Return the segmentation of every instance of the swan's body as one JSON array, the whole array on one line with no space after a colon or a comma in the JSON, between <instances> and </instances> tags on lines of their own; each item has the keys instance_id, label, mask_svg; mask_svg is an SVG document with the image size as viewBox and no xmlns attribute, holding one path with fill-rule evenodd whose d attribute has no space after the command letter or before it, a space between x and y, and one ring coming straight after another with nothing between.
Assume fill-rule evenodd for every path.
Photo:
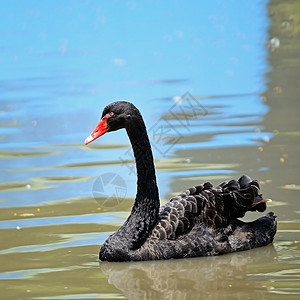
<instances>
[{"instance_id":1,"label":"swan's body","mask_svg":"<svg viewBox=\"0 0 300 300\"><path fill-rule=\"evenodd\" d=\"M100 121L93 133L85 140L86 145L107 132L125 128L130 139L133 149L136 162L138 178L137 183L137 195L130 215L121 228L107 239L101 248L99 256L100 260L110 261L151 260L216 255L249 249L264 246L272 242L276 231L276 218L272 212L252 222L246 223L236 219L243 216L248 211L265 211L267 202L261 196L258 183L244 174L238 181L234 180L222 184L215 188L209 183L190 188L160 207L159 197L151 148L144 122L140 113L134 105L128 102L121 101L112 103L105 107Z\"/></svg>"}]
</instances>

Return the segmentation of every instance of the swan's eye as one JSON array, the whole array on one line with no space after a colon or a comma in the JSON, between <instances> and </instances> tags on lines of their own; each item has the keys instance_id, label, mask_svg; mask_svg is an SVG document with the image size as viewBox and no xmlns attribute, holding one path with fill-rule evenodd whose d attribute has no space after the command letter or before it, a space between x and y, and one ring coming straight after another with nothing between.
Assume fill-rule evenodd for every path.
<instances>
[{"instance_id":1,"label":"swan's eye","mask_svg":"<svg viewBox=\"0 0 300 300\"><path fill-rule=\"evenodd\" d=\"M101 120L103 120L107 119L115 114L113 112L109 112L111 113L108 113L101 118Z\"/></svg>"}]
</instances>

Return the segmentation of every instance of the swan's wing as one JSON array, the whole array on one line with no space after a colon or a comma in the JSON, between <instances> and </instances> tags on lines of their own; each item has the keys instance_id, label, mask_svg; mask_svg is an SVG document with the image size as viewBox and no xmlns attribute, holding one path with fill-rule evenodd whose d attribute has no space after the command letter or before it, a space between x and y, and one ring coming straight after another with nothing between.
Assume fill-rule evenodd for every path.
<instances>
[{"instance_id":1,"label":"swan's wing","mask_svg":"<svg viewBox=\"0 0 300 300\"><path fill-rule=\"evenodd\" d=\"M247 211L252 210L264 211L266 208L266 200L263 200L259 191L259 186L257 182L251 180L248 176L244 175L237 181L233 180L229 182L225 182L214 188L212 184L208 182L201 185L189 188L179 195L173 198L160 208L158 225L152 230L151 238L166 239L174 239L191 231L195 224L203 223L207 226L216 227L222 227L227 225L229 221L235 218L242 217Z\"/></svg>"},{"instance_id":2,"label":"swan's wing","mask_svg":"<svg viewBox=\"0 0 300 300\"><path fill-rule=\"evenodd\" d=\"M194 226L196 222L202 222L206 211L209 213L209 207L214 206L213 194L206 190L202 184L198 186L192 187L186 190L182 193L174 197L160 208L159 217L159 222L153 231L152 236L161 239L175 239L179 236L188 233Z\"/></svg>"}]
</instances>

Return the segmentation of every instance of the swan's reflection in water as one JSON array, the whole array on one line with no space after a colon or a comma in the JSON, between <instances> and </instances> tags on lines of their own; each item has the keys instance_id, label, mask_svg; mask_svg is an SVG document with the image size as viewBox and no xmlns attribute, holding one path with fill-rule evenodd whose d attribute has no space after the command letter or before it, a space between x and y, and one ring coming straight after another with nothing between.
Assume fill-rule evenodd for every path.
<instances>
[{"instance_id":1,"label":"swan's reflection in water","mask_svg":"<svg viewBox=\"0 0 300 300\"><path fill-rule=\"evenodd\" d=\"M163 261L137 262L122 263L100 262L101 270L105 273L108 278L108 283L112 284L124 294L129 299L210 299L264 299L266 292L267 294L270 287L268 279L264 275L264 281L254 279L259 273L262 266L265 266L264 273L272 267L273 263L276 259L276 252L272 244L269 246L248 251L235 253L216 257L209 257Z\"/></svg>"}]
</instances>

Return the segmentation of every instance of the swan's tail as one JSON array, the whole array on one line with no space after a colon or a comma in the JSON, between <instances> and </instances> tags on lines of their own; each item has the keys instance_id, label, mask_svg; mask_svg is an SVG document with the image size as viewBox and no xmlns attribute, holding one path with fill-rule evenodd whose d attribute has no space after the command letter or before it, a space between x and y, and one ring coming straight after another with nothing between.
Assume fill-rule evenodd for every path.
<instances>
[{"instance_id":1,"label":"swan's tail","mask_svg":"<svg viewBox=\"0 0 300 300\"><path fill-rule=\"evenodd\" d=\"M263 199L258 182L245 175L244 175L237 180L232 180L228 182L224 182L217 187L214 192L216 201L216 206L217 210L221 211L224 218L230 219L243 217L247 211L256 211L263 212L266 208L266 203L271 199Z\"/></svg>"}]
</instances>

